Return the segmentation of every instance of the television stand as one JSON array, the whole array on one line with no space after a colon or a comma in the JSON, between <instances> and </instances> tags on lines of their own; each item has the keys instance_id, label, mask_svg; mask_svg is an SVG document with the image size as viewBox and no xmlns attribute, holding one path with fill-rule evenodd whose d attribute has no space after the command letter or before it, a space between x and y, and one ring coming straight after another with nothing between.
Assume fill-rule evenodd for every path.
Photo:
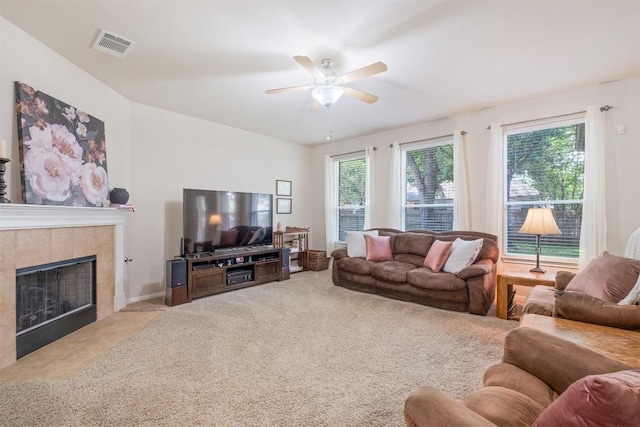
<instances>
[{"instance_id":1,"label":"television stand","mask_svg":"<svg viewBox=\"0 0 640 427\"><path fill-rule=\"evenodd\" d=\"M278 248L265 248L239 248L203 254L197 256L191 255L186 257L187 267L187 298L189 302L193 299L278 280L282 280L282 250Z\"/></svg>"}]
</instances>

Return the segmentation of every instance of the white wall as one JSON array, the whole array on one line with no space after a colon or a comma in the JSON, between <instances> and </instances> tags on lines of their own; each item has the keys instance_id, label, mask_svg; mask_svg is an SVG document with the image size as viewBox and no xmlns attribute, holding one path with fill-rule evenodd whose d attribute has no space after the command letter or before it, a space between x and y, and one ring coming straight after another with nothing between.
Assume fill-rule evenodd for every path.
<instances>
[{"instance_id":1,"label":"white wall","mask_svg":"<svg viewBox=\"0 0 640 427\"><path fill-rule=\"evenodd\" d=\"M133 160L131 195L130 203L135 205L136 212L131 217L129 224L132 235L131 254L135 261L129 266L131 284L127 297L131 299L164 291L164 261L179 254L179 241L182 236L182 188L275 193L276 179L292 180L292 215L274 215L274 226L278 221L284 225L311 225L312 212L311 181L307 166L310 161L311 148L147 106L133 103L132 108L132 156Z\"/></svg>"},{"instance_id":2,"label":"white wall","mask_svg":"<svg viewBox=\"0 0 640 427\"><path fill-rule=\"evenodd\" d=\"M466 140L471 198L472 228L478 231L487 231L487 214L485 183L487 179L487 163L489 136L488 125L496 121L504 124L587 110L588 105L611 105L615 108L606 112L607 122L606 192L607 225L608 229L607 247L610 252L622 255L629 235L640 225L640 77L629 79L551 95L506 105L358 138L315 147L312 156L313 192L319 194L324 194L323 173L323 158L325 154L336 154L358 150L370 145L377 146L377 203L379 226L387 226L388 187L390 166L390 143L416 140L450 134L457 129L467 131ZM313 205L314 217L313 230L324 230L324 199L316 198ZM325 247L324 238L318 232L312 236L313 247L321 248ZM626 133L618 136L616 128L621 125L626 126Z\"/></svg>"},{"instance_id":3,"label":"white wall","mask_svg":"<svg viewBox=\"0 0 640 427\"><path fill-rule=\"evenodd\" d=\"M135 205L136 212L129 214L125 229L125 256L133 259L133 263L123 264L125 292L129 303L164 291L165 260L178 254L182 227L182 191L184 187L274 193L276 179L292 180L293 206L291 215L275 215L274 224L279 221L284 225L311 225L311 178L308 174L311 148L133 103L128 100L4 19L0 17L0 139L5 139L10 147L11 159L5 179L8 185L8 198L15 203L22 203L15 105L14 81L21 81L58 99L83 110L104 121L106 133L109 187L125 187L130 193L130 203Z\"/></svg>"},{"instance_id":4,"label":"white wall","mask_svg":"<svg viewBox=\"0 0 640 427\"><path fill-rule=\"evenodd\" d=\"M128 187L130 183L130 104L128 100L24 32L0 16L0 139L5 139L10 148L10 161L5 179L8 185L8 196L13 203L21 203L21 187L19 171L19 157L14 85L14 81L21 81L61 101L83 110L105 122L109 187Z\"/></svg>"}]
</instances>

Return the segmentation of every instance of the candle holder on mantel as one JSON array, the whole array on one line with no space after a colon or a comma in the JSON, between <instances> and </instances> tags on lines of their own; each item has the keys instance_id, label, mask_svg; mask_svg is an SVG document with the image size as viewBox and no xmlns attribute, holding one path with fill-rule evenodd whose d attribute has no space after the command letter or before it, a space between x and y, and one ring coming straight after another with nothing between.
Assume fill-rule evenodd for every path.
<instances>
[{"instance_id":1,"label":"candle holder on mantel","mask_svg":"<svg viewBox=\"0 0 640 427\"><path fill-rule=\"evenodd\" d=\"M5 197L4 197L6 193L5 191L7 187L5 182L4 180L4 176L6 169L6 168L5 164L11 161L7 158L0 158L0 203L11 203L10 200Z\"/></svg>"}]
</instances>

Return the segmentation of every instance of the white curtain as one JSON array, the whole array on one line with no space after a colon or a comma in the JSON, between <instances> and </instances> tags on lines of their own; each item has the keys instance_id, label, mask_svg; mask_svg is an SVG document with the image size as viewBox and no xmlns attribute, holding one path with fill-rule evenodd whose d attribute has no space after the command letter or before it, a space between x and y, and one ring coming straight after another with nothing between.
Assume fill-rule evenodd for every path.
<instances>
[{"instance_id":1,"label":"white curtain","mask_svg":"<svg viewBox=\"0 0 640 427\"><path fill-rule=\"evenodd\" d=\"M503 194L504 182L503 178L504 164L504 135L501 123L492 123L490 129L490 139L487 166L487 192L486 196L488 232L496 235L500 246L504 241L503 237L504 231L504 222L503 209L504 205Z\"/></svg>"},{"instance_id":2,"label":"white curtain","mask_svg":"<svg viewBox=\"0 0 640 427\"><path fill-rule=\"evenodd\" d=\"M378 223L376 213L377 209L376 204L376 188L375 183L376 175L375 171L376 165L376 155L375 157L376 148L372 146L365 148L365 156L367 165L366 190L365 189L366 197L366 204L364 226L365 230L370 228L377 227Z\"/></svg>"},{"instance_id":3,"label":"white curtain","mask_svg":"<svg viewBox=\"0 0 640 427\"><path fill-rule=\"evenodd\" d=\"M469 201L467 172L466 153L464 137L462 131L456 130L453 135L454 167L454 195L453 230L471 230L471 222Z\"/></svg>"},{"instance_id":4,"label":"white curtain","mask_svg":"<svg viewBox=\"0 0 640 427\"><path fill-rule=\"evenodd\" d=\"M590 261L606 250L606 223L605 200L605 115L598 105L588 107L585 119L585 152L583 209L581 229L579 267L583 267Z\"/></svg>"},{"instance_id":5,"label":"white curtain","mask_svg":"<svg viewBox=\"0 0 640 427\"><path fill-rule=\"evenodd\" d=\"M400 144L396 142L392 145L390 174L389 181L389 193L388 216L388 227L400 230L402 229L403 206L402 193L402 156Z\"/></svg>"},{"instance_id":6,"label":"white curtain","mask_svg":"<svg viewBox=\"0 0 640 427\"><path fill-rule=\"evenodd\" d=\"M326 249L328 256L334 249L337 233L336 213L337 207L336 187L335 180L334 163L330 155L325 155L325 175L324 190L325 198L325 227Z\"/></svg>"}]
</instances>

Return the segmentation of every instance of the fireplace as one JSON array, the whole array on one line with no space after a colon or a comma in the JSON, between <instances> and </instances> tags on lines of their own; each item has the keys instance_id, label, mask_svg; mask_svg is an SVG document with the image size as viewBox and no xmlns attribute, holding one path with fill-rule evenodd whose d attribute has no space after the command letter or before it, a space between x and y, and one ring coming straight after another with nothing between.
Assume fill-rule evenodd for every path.
<instances>
[{"instance_id":1,"label":"fireplace","mask_svg":"<svg viewBox=\"0 0 640 427\"><path fill-rule=\"evenodd\" d=\"M126 299L124 281L124 226L128 213L120 209L79 207L44 205L0 204L0 290L0 369L15 363L17 359L16 333L17 328L17 293L16 289L17 271L26 268L91 256L96 256L94 272L95 288L96 321L106 318L126 305Z\"/></svg>"},{"instance_id":2,"label":"fireplace","mask_svg":"<svg viewBox=\"0 0 640 427\"><path fill-rule=\"evenodd\" d=\"M17 269L16 274L16 356L20 358L95 321L97 316L96 303L96 255Z\"/></svg>"}]
</instances>

